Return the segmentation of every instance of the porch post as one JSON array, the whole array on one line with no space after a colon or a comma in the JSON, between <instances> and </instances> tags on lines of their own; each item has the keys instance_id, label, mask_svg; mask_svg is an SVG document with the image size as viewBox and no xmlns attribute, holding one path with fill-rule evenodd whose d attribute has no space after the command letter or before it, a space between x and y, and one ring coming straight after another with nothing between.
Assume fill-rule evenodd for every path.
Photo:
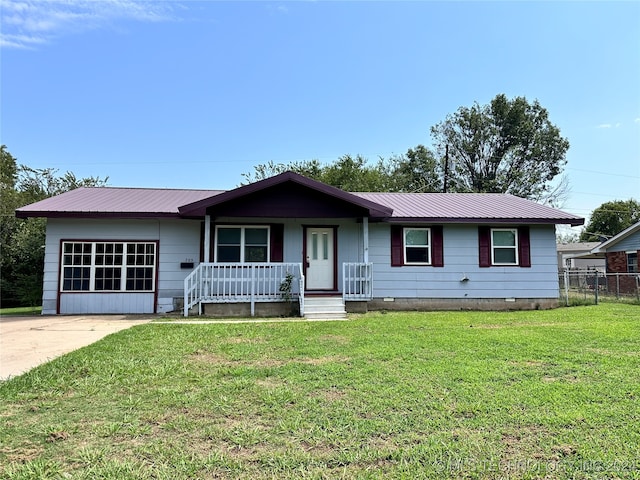
<instances>
[{"instance_id":1,"label":"porch post","mask_svg":"<svg viewBox=\"0 0 640 480\"><path fill-rule=\"evenodd\" d=\"M363 250L364 248L363 257L363 263L369 263L369 232L368 217L363 217Z\"/></svg>"},{"instance_id":2,"label":"porch post","mask_svg":"<svg viewBox=\"0 0 640 480\"><path fill-rule=\"evenodd\" d=\"M204 243L204 263L210 263L210 244L211 240L210 229L211 228L210 221L210 215L205 215Z\"/></svg>"}]
</instances>

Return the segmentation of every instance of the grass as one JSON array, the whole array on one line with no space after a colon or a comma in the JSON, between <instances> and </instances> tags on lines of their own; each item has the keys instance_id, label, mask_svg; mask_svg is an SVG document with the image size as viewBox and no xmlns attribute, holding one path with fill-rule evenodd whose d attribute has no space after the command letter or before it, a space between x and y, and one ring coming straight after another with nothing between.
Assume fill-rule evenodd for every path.
<instances>
[{"instance_id":1,"label":"grass","mask_svg":"<svg viewBox=\"0 0 640 480\"><path fill-rule=\"evenodd\" d=\"M640 428L640 308L632 305L605 304L534 312L482 312L374 313L354 317L348 322L236 324L214 325L147 324L123 331L0 384L0 478L157 479L218 478L265 479L279 478L342 479L397 478L640 479Z\"/></svg>"},{"instance_id":2,"label":"grass","mask_svg":"<svg viewBox=\"0 0 640 480\"><path fill-rule=\"evenodd\" d=\"M596 305L596 298L593 290L578 290L574 289L569 291L568 300L568 306L577 306ZM605 292L599 292L597 303L620 303L634 305L640 305L640 298L637 294L631 295L621 295L617 297L613 294L609 294ZM559 303L564 307L567 303L567 298L563 293L559 299Z\"/></svg>"},{"instance_id":3,"label":"grass","mask_svg":"<svg viewBox=\"0 0 640 480\"><path fill-rule=\"evenodd\" d=\"M39 315L42 310L42 306L32 306L30 307L24 307L2 308L0 310L0 316L9 315L13 316L16 315Z\"/></svg>"}]
</instances>

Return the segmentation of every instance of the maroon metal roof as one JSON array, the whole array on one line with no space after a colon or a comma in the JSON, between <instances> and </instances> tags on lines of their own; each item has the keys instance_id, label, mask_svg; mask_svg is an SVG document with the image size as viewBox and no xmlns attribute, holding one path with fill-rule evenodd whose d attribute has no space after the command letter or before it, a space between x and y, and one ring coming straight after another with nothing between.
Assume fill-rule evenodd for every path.
<instances>
[{"instance_id":1,"label":"maroon metal roof","mask_svg":"<svg viewBox=\"0 0 640 480\"><path fill-rule=\"evenodd\" d=\"M559 210L508 194L482 193L355 193L353 194L392 208L393 213L389 221L395 222L410 221L449 223L544 223L581 225L585 222L583 218Z\"/></svg>"},{"instance_id":2,"label":"maroon metal roof","mask_svg":"<svg viewBox=\"0 0 640 480\"><path fill-rule=\"evenodd\" d=\"M102 187L82 187L17 209L16 215L23 218L30 217L91 217L96 216L105 217L162 217L166 216L179 217L178 206L187 204L222 193L224 191L132 188Z\"/></svg>"},{"instance_id":3,"label":"maroon metal roof","mask_svg":"<svg viewBox=\"0 0 640 480\"><path fill-rule=\"evenodd\" d=\"M122 218L204 216L207 208L226 202L232 202L257 192L291 182L313 191L364 209L371 218L393 222L484 223L537 223L583 225L584 219L562 211L511 195L482 193L349 193L291 172L286 173L228 191L99 187L91 188L79 188L18 209L15 214L19 217L75 217L80 218L103 217L118 217Z\"/></svg>"}]
</instances>

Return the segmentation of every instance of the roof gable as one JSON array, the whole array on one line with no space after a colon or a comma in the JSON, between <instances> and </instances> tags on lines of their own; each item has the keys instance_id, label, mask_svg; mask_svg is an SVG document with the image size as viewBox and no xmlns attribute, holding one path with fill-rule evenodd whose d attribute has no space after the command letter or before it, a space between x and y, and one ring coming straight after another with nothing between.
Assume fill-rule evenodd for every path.
<instances>
[{"instance_id":1,"label":"roof gable","mask_svg":"<svg viewBox=\"0 0 640 480\"><path fill-rule=\"evenodd\" d=\"M597 247L592 250L592 253L602 253L607 251L608 249L625 240L638 232L640 236L640 222L638 222L609 239L602 243Z\"/></svg>"},{"instance_id":2,"label":"roof gable","mask_svg":"<svg viewBox=\"0 0 640 480\"><path fill-rule=\"evenodd\" d=\"M289 171L269 178L253 183L180 207L180 215L200 217L214 210L216 215L261 216L307 216L316 217L321 215L323 211L319 204L325 204L327 215L340 216L352 216L356 210L372 218L385 218L392 215L392 208ZM295 199L305 192L311 204L301 207L295 204ZM351 207L344 211L344 205Z\"/></svg>"}]
</instances>

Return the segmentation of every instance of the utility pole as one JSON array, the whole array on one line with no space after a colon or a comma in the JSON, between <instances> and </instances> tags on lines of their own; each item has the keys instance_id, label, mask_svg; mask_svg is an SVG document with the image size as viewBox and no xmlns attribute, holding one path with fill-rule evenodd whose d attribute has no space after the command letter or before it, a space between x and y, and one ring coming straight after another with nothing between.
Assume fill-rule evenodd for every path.
<instances>
[{"instance_id":1,"label":"utility pole","mask_svg":"<svg viewBox=\"0 0 640 480\"><path fill-rule=\"evenodd\" d=\"M448 176L448 172L449 150L448 144L446 144L445 149L444 170L443 189L443 193L447 193Z\"/></svg>"}]
</instances>

